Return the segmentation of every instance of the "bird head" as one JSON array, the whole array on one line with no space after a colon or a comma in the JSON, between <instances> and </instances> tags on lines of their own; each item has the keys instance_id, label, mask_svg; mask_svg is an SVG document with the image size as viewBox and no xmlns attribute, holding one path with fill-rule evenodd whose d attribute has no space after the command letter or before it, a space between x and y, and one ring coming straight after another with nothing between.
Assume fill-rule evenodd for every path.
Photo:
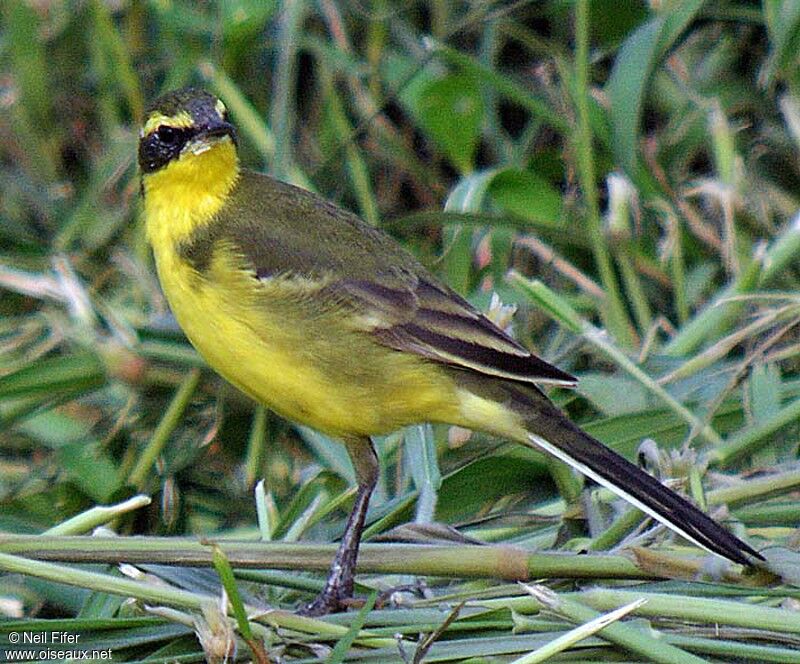
<instances>
[{"instance_id":1,"label":"bird head","mask_svg":"<svg viewBox=\"0 0 800 664\"><path fill-rule=\"evenodd\" d=\"M225 146L235 152L236 138L235 127L229 122L227 109L221 100L206 91L193 88L185 88L164 95L153 102L147 111L146 120L140 132L138 155L139 165L143 174L149 174L182 161L195 161L194 158L207 152L213 152L218 146Z\"/></svg>"},{"instance_id":2,"label":"bird head","mask_svg":"<svg viewBox=\"0 0 800 664\"><path fill-rule=\"evenodd\" d=\"M199 227L209 222L222 207L239 178L240 171L238 159L235 127L229 122L227 109L222 101L208 92L193 88L186 88L163 95L151 104L140 132L138 152L147 234L150 243L166 245L185 240Z\"/></svg>"}]
</instances>

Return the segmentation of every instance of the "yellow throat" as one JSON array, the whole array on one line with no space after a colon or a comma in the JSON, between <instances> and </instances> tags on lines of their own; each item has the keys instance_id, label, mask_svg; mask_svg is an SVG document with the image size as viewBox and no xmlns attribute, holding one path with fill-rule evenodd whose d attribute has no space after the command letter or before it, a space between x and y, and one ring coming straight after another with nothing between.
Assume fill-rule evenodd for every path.
<instances>
[{"instance_id":1,"label":"yellow throat","mask_svg":"<svg viewBox=\"0 0 800 664\"><path fill-rule=\"evenodd\" d=\"M196 150L189 148L178 158L157 171L143 174L144 210L147 239L154 248L171 247L185 239L193 232L210 221L223 205L239 176L240 172L236 146L229 136L223 136Z\"/></svg>"}]
</instances>

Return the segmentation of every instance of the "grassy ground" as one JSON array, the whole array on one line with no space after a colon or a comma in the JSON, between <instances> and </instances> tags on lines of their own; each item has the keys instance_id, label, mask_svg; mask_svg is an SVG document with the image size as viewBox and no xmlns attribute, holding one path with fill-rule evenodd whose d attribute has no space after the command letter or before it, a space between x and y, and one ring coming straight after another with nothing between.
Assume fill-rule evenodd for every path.
<instances>
[{"instance_id":1,"label":"grassy ground","mask_svg":"<svg viewBox=\"0 0 800 664\"><path fill-rule=\"evenodd\" d=\"M34 649L79 647L131 661L224 661L238 642L238 657L265 662L536 662L541 661L800 662L797 546L800 505L797 257L800 253L800 12L794 2L459 2L453 0L334 2L40 2L4 0L0 38L0 611L0 652L20 634L67 633L79 641L40 640ZM145 103L161 92L192 82L223 96L239 128L245 163L318 191L392 233L449 283L542 355L582 378L578 391L552 394L578 422L621 453L637 456L758 548L769 547L772 575L726 567L650 524L604 491L581 492L577 478L561 472L554 486L544 457L445 427L416 427L378 441L383 468L362 556L361 597L403 585L389 605L311 621L290 613L317 591L352 498L352 473L342 448L261 410L213 376L176 328L160 294L137 212L136 138ZM631 616L598 633L565 634L604 613L644 599ZM223 617L219 577L203 567L213 564L224 581L234 620ZM528 590L510 582L522 577L545 584ZM102 528L103 537L67 538Z\"/></svg>"}]
</instances>

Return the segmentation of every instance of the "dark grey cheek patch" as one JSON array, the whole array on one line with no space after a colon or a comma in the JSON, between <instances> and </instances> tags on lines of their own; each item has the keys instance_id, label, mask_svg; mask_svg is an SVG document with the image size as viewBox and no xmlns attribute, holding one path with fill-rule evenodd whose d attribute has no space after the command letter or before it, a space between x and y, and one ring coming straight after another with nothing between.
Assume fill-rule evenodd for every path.
<instances>
[{"instance_id":1,"label":"dark grey cheek patch","mask_svg":"<svg viewBox=\"0 0 800 664\"><path fill-rule=\"evenodd\" d=\"M159 130L157 129L139 142L138 160L141 170L146 173L152 172L161 168L178 156L188 140L192 137L194 131L187 129L170 128L173 130L169 141L163 140L159 135Z\"/></svg>"}]
</instances>

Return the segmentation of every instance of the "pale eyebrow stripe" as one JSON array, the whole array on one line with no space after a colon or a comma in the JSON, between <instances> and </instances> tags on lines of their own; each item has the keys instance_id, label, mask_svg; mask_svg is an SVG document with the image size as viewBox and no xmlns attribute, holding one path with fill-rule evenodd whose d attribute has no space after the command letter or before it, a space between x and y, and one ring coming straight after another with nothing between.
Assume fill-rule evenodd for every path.
<instances>
[{"instance_id":1,"label":"pale eyebrow stripe","mask_svg":"<svg viewBox=\"0 0 800 664\"><path fill-rule=\"evenodd\" d=\"M186 111L181 111L176 114L171 116L165 115L159 112L155 112L149 116L142 130L142 136L146 136L153 132L160 126L165 125L177 128L189 128L195 125L193 117Z\"/></svg>"}]
</instances>

